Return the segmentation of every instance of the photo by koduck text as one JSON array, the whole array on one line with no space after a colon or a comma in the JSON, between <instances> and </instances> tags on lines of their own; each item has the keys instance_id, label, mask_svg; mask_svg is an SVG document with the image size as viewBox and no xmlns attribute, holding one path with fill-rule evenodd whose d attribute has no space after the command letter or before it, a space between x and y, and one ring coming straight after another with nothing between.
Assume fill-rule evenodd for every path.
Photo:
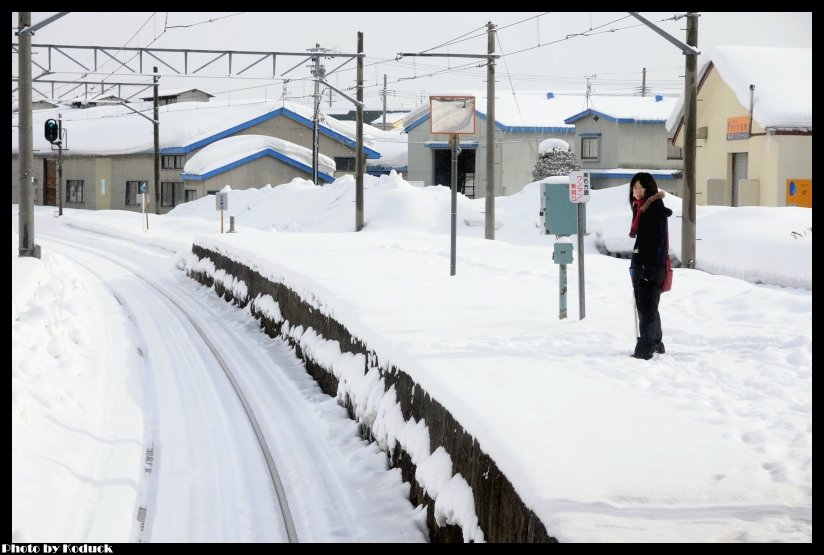
<instances>
[{"instance_id":1,"label":"photo by koduck text","mask_svg":"<svg viewBox=\"0 0 824 555\"><path fill-rule=\"evenodd\" d=\"M2 553L17 554L28 554L32 553L43 554L60 554L71 553L82 554L113 553L112 547L108 544L76 544L62 543L52 544L48 543L38 544L8 544L4 543L2 546Z\"/></svg>"}]
</instances>

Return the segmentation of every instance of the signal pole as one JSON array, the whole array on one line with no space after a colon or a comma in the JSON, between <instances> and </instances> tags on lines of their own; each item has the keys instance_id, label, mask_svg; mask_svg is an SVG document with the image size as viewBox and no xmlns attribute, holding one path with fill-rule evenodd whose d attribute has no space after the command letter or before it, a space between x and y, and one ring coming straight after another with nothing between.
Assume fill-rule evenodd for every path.
<instances>
[{"instance_id":1,"label":"signal pole","mask_svg":"<svg viewBox=\"0 0 824 555\"><path fill-rule=\"evenodd\" d=\"M62 154L63 150L63 138L62 117L62 113L58 113L58 142L57 140L58 147L58 187L57 189L59 210L58 211L59 216L63 215L63 170L62 166L63 162L63 158Z\"/></svg>"}]
</instances>

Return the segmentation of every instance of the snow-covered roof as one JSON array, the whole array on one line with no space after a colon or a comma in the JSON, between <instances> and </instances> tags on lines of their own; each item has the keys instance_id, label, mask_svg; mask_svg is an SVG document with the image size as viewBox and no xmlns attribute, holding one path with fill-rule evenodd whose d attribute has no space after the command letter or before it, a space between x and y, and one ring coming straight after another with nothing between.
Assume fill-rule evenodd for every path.
<instances>
[{"instance_id":1,"label":"snow-covered roof","mask_svg":"<svg viewBox=\"0 0 824 555\"><path fill-rule=\"evenodd\" d=\"M215 96L201 89L197 88L179 88L177 89L160 89L158 92L158 97L161 98L167 97L176 96L189 92L198 92L204 94L210 98ZM142 97L141 100L153 101L153 93L146 97Z\"/></svg>"},{"instance_id":2,"label":"snow-covered roof","mask_svg":"<svg viewBox=\"0 0 824 555\"><path fill-rule=\"evenodd\" d=\"M160 107L160 145L162 154L185 154L270 119L281 115L312 128L312 111L305 107L291 102L251 100L232 100L234 101L190 102L175 103ZM116 105L104 105L83 110L62 108L38 111L33 116L33 127L42 127L46 119L57 117L58 111L63 117L63 127L69 130L68 141L69 155L113 155L151 152L153 148L153 127L149 121L124 106ZM354 122L342 122L321 114L320 133L354 148L356 144ZM380 158L380 153L373 149L368 136L380 130L364 127L364 152L368 158ZM33 146L35 150L48 151L51 147L42 134L34 133ZM147 116L152 116L152 104L148 102L137 102L129 105ZM12 114L12 154L17 152L17 114Z\"/></svg>"},{"instance_id":3,"label":"snow-covered roof","mask_svg":"<svg viewBox=\"0 0 824 555\"><path fill-rule=\"evenodd\" d=\"M495 114L496 126L507 131L522 132L539 132L574 133L574 119L592 114L622 123L647 122L663 123L673 108L676 98L664 97L657 101L655 95L646 97L630 96L588 95L575 92L516 91L514 95L501 92L496 94ZM408 132L429 119L429 104L425 103L404 118L404 128ZM446 96L476 96L476 113L482 119L486 119L487 96L485 91L459 91L442 94Z\"/></svg>"},{"instance_id":4,"label":"snow-covered roof","mask_svg":"<svg viewBox=\"0 0 824 555\"><path fill-rule=\"evenodd\" d=\"M764 129L812 129L812 49L745 46L717 46L705 49L709 59L701 68L699 83L703 83L710 72L715 69L733 92L741 105L748 109L750 104L750 84L754 85L753 98L753 119ZM666 126L671 131L681 124L683 113L683 99L682 95Z\"/></svg>"},{"instance_id":5,"label":"snow-covered roof","mask_svg":"<svg viewBox=\"0 0 824 555\"><path fill-rule=\"evenodd\" d=\"M591 96L589 108L566 119L565 123L569 124L589 116L595 116L619 123L665 123L677 102L677 98L659 95L651 96Z\"/></svg>"},{"instance_id":6,"label":"snow-covered roof","mask_svg":"<svg viewBox=\"0 0 824 555\"><path fill-rule=\"evenodd\" d=\"M393 124L403 119L406 115L411 112L408 110L401 111L393 111L391 112L387 111L386 116L386 120L387 124ZM383 115L376 118L371 122L371 125L382 125L383 121Z\"/></svg>"},{"instance_id":7,"label":"snow-covered roof","mask_svg":"<svg viewBox=\"0 0 824 555\"><path fill-rule=\"evenodd\" d=\"M259 135L239 135L225 138L208 145L187 161L183 169L183 178L201 180L220 174L264 156L270 156L310 174L312 173L312 151L299 145L269 136ZM322 179L327 182L334 181L335 162L326 155L318 154L318 171Z\"/></svg>"}]
</instances>

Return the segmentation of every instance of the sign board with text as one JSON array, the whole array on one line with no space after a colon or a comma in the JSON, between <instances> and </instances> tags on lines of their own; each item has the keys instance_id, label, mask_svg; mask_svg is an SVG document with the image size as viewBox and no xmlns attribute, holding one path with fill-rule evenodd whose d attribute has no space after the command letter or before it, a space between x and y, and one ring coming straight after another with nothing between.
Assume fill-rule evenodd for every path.
<instances>
[{"instance_id":1,"label":"sign board with text","mask_svg":"<svg viewBox=\"0 0 824 555\"><path fill-rule=\"evenodd\" d=\"M750 135L749 130L749 116L743 116L741 117L733 117L727 119L727 140L737 140L748 139Z\"/></svg>"},{"instance_id":2,"label":"sign board with text","mask_svg":"<svg viewBox=\"0 0 824 555\"><path fill-rule=\"evenodd\" d=\"M219 192L215 194L216 204L216 209L221 211L228 210L228 193L223 192Z\"/></svg>"},{"instance_id":3,"label":"sign board with text","mask_svg":"<svg viewBox=\"0 0 824 555\"><path fill-rule=\"evenodd\" d=\"M569 199L571 203L587 203L590 198L590 173L587 171L574 171L569 174Z\"/></svg>"}]
</instances>

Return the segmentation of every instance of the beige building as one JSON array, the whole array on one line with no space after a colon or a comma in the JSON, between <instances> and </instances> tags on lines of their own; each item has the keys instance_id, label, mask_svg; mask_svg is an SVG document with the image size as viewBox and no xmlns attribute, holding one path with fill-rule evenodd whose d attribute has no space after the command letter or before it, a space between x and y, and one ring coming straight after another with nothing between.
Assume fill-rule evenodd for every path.
<instances>
[{"instance_id":1,"label":"beige building","mask_svg":"<svg viewBox=\"0 0 824 555\"><path fill-rule=\"evenodd\" d=\"M812 186L812 49L735 46L722 46L708 49L710 60L699 72L697 112L696 203L703 205L744 206L781 206L792 205L811 206ZM683 146L683 107L679 108L667 123L674 132L674 143Z\"/></svg>"}]
</instances>

